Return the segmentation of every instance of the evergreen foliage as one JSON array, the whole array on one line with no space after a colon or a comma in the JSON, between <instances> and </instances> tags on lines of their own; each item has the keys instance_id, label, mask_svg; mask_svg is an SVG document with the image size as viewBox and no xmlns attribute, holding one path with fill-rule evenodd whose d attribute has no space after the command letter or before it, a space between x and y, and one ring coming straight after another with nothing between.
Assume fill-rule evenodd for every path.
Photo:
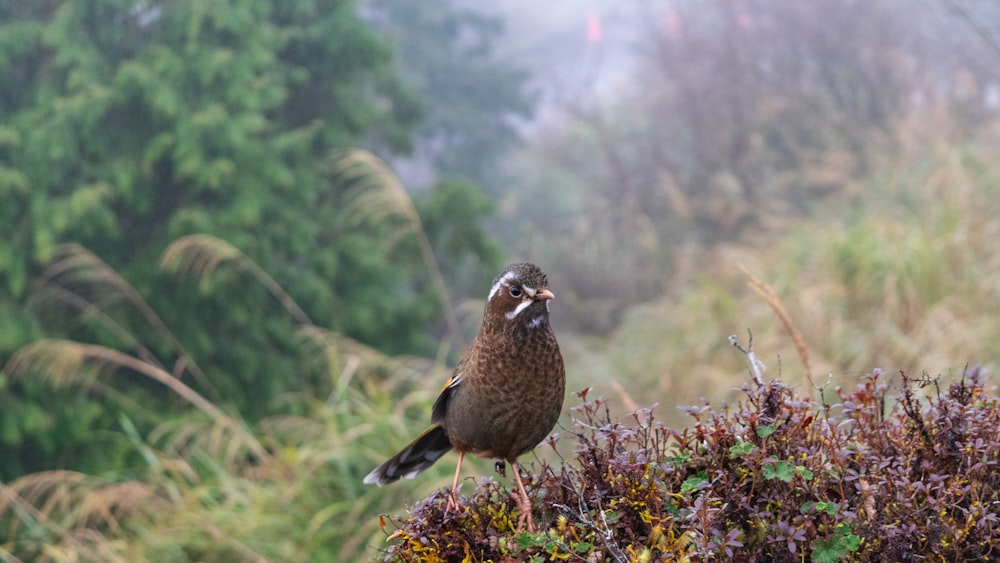
<instances>
[{"instance_id":1,"label":"evergreen foliage","mask_svg":"<svg viewBox=\"0 0 1000 563\"><path fill-rule=\"evenodd\" d=\"M197 292L151 267L170 241L196 232L221 237L256 261L308 309L311 320L394 353L430 353L436 344L426 329L440 319L445 292L428 280L426 253L415 252L413 239L395 237L391 225L358 224L351 215L352 184L337 165L343 150L359 145L390 154L411 149L411 133L421 114L418 96L400 82L389 45L359 15L351 0L183 0L175 2L88 0L0 4L0 206L0 307L0 360L39 336L70 337L130 351L138 342L153 342L145 353L165 364L178 351L185 360L171 369L208 397L254 420L290 406L281 399L290 390L328 387L328 382L304 370L295 357L294 320L280 314L262 286L244 284L239 271L227 271L200 283ZM97 470L108 466L104 450L91 448L95 431L115 425L117 407L103 397L55 393L31 378L0 385L0 440L13 454L0 458L0 478L51 467ZM431 234L468 268L485 261L492 272L500 254L485 238L477 223L492 208L474 186L445 186L426 195L429 222L444 226L443 212L461 217L458 226ZM154 389L130 389L130 398L158 414L170 406ZM114 277L78 269L79 263L99 256ZM97 305L119 328L95 321L89 303ZM445 207L435 203L443 194L466 194ZM63 243L79 244L94 254L84 257ZM136 423L145 429L157 416L140 416ZM154 338L170 326L171 338Z\"/></svg>"}]
</instances>

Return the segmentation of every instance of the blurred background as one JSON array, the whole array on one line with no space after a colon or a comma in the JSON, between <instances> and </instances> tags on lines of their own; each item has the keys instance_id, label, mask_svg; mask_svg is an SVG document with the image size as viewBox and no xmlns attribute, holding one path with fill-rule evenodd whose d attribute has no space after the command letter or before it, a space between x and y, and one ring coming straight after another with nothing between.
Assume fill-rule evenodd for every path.
<instances>
[{"instance_id":1,"label":"blurred background","mask_svg":"<svg viewBox=\"0 0 1000 563\"><path fill-rule=\"evenodd\" d=\"M688 421L676 406L733 400L749 377L744 359L726 339L748 333L768 372L821 399L811 385L849 386L874 367L950 377L972 364L996 367L1000 355L1000 4L989 0L662 0L479 3L466 0L0 0L0 367L0 561L271 561L358 560L373 556L393 527L380 514L397 514L451 480L451 457L417 479L381 489L360 484L363 475L426 427L435 394L477 329L488 284L506 262L529 259L547 271L555 295L552 317L567 363L569 391L562 435L580 388L609 397L615 418L657 403L657 417L679 427ZM491 476L493 463L470 464L467 476Z\"/></svg>"}]
</instances>

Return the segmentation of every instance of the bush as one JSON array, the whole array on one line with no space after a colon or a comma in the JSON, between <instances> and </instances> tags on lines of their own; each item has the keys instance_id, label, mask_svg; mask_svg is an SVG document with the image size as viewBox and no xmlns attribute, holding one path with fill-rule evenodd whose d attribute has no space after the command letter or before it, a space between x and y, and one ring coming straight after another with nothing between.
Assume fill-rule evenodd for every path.
<instances>
[{"instance_id":1,"label":"bush","mask_svg":"<svg viewBox=\"0 0 1000 563\"><path fill-rule=\"evenodd\" d=\"M529 480L540 533L517 533L516 503L506 489L491 478L484 478L458 514L446 515L444 491L415 505L406 517L382 521L391 544L382 552L386 561L446 561L468 559L502 561L655 561L672 559L763 561L839 561L981 560L995 555L1000 547L1000 477L998 473L1000 412L996 397L985 389L980 368L972 368L942 391L939 378L899 373L897 379L876 368L855 389L830 392L820 388L818 403L778 381L745 385L739 405L714 408L707 404L686 408L694 424L679 432L656 421L652 409L638 409L625 423L613 420L605 399L587 400L588 389L577 393L582 402L574 408L574 453L558 467L542 462ZM549 442L559 455L568 442L553 438ZM897 382L899 395L890 395L891 383Z\"/></svg>"}]
</instances>

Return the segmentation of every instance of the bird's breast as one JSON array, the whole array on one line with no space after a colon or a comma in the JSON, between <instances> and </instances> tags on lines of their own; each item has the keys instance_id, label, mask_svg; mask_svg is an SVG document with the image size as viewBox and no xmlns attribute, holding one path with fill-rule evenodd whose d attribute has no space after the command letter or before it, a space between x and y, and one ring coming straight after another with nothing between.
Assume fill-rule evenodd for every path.
<instances>
[{"instance_id":1,"label":"bird's breast","mask_svg":"<svg viewBox=\"0 0 1000 563\"><path fill-rule=\"evenodd\" d=\"M561 412L565 391L565 369L558 345L551 331L539 331L539 338L525 338L517 347L494 347L482 346L470 351L469 363L462 381L449 403L444 425L449 438L456 449L483 456L511 460L531 449L544 439L553 428Z\"/></svg>"}]
</instances>

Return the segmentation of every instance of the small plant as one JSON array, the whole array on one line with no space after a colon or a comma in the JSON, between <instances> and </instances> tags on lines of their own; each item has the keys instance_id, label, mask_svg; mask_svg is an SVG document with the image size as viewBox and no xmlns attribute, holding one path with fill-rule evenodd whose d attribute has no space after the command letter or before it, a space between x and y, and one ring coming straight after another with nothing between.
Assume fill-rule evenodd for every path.
<instances>
[{"instance_id":1,"label":"small plant","mask_svg":"<svg viewBox=\"0 0 1000 563\"><path fill-rule=\"evenodd\" d=\"M382 521L389 542L382 555L386 561L492 560L497 561L647 561L694 560L789 561L983 560L1000 554L1000 477L996 471L1000 456L1000 402L984 388L980 369L974 367L943 391L937 378L897 374L898 400L889 400L890 376L876 369L850 391L837 389L834 404L817 403L778 382L744 386L741 404L714 409L706 405L687 408L694 425L678 431L658 423L650 409L635 411L626 423L612 418L605 399L588 400L588 389L578 393L571 454L564 454L568 440L549 440L562 461L561 465L537 464L528 490L534 498L535 519L545 531L535 534L515 534L516 508L509 491L492 479L483 479L460 513L444 516L445 497L439 493L414 506L406 517Z\"/></svg>"}]
</instances>

